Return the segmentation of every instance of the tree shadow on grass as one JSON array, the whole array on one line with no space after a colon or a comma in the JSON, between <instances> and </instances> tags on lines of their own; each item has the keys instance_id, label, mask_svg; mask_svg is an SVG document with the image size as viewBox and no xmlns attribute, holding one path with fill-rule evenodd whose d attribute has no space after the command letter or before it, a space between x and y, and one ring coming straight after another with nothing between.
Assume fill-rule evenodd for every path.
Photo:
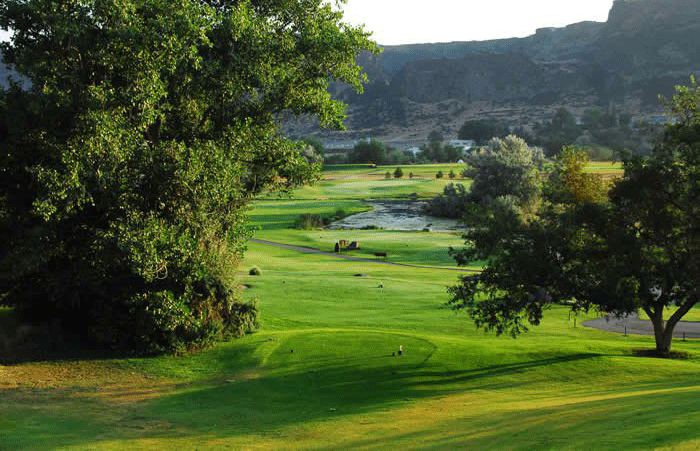
<instances>
[{"instance_id":1,"label":"tree shadow on grass","mask_svg":"<svg viewBox=\"0 0 700 451\"><path fill-rule=\"evenodd\" d=\"M86 341L78 335L67 332L61 325L59 319L34 323L24 322L10 309L1 309L0 314L0 365L11 365L27 363L53 362L83 360L97 360L133 357L133 353L122 351L99 349L88 346Z\"/></svg>"},{"instance_id":2,"label":"tree shadow on grass","mask_svg":"<svg viewBox=\"0 0 700 451\"><path fill-rule=\"evenodd\" d=\"M499 389L519 386L525 382L514 375L547 366L576 362L599 357L593 353L579 353L451 371L431 358L436 346L424 339L401 334L383 333L328 332L319 334L305 332L289 337L255 336L181 359L159 359L155 367L165 375L178 372L178 364L190 372L199 372L173 394L163 393L154 398L116 408L107 401L97 401L91 398L76 402L74 389L54 389L39 393L25 404L14 405L10 411L20 419L26 410L30 424L44 425L28 434L22 423L12 429L26 434L29 448L90 445L99 446L99 441L118 439L171 439L177 437L200 437L231 438L254 434L276 433L285 428L342 416L373 412L401 407L408 401L465 392L471 389ZM384 342L405 344L406 351L400 358L381 346ZM128 390L143 390L142 386L126 387L125 398L132 397ZM40 398L44 404L46 397L52 398L40 410L34 407ZM61 399L74 400L63 408ZM149 370L151 363L143 360L144 369Z\"/></svg>"},{"instance_id":3,"label":"tree shadow on grass","mask_svg":"<svg viewBox=\"0 0 700 451\"><path fill-rule=\"evenodd\" d=\"M274 370L263 374L250 374L169 396L153 401L145 408L147 416L160 418L187 428L220 437L239 436L244 434L278 430L290 425L333 418L337 416L365 413L395 407L411 400L421 399L461 392L468 388L480 389L513 387L523 383L508 376L545 366L596 358L598 354L574 354L531 361L498 365L461 371L442 371L440 367L423 361L402 363L398 358L385 357L384 363L374 357L370 357L360 365L323 362L319 365L309 364L300 371L287 372Z\"/></svg>"}]
</instances>

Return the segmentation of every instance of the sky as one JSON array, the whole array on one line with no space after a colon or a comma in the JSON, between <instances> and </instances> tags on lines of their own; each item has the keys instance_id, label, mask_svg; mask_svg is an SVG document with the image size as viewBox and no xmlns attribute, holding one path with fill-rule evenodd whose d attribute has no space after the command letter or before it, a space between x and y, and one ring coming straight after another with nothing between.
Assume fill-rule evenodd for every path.
<instances>
[{"instance_id":1,"label":"sky","mask_svg":"<svg viewBox=\"0 0 700 451\"><path fill-rule=\"evenodd\" d=\"M343 7L345 21L354 25L365 24L366 30L373 32L373 39L382 45L482 40L515 37L523 37L533 34L537 28L550 27L560 27L573 23L584 21L606 22L613 0L433 0L424 1L404 0L348 0Z\"/></svg>"},{"instance_id":2,"label":"sky","mask_svg":"<svg viewBox=\"0 0 700 451\"><path fill-rule=\"evenodd\" d=\"M559 27L586 20L605 22L614 0L422 0L348 0L343 7L346 22L356 25L365 24L367 30L373 32L373 39L381 45L481 40L515 37L523 37L533 34L538 27ZM0 30L0 40L8 40L8 34Z\"/></svg>"}]
</instances>

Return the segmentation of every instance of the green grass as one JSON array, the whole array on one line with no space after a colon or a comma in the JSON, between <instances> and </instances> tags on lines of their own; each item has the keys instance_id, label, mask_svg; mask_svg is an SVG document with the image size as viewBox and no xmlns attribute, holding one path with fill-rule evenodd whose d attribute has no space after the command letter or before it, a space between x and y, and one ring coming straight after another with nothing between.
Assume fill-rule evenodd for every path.
<instances>
[{"instance_id":1,"label":"green grass","mask_svg":"<svg viewBox=\"0 0 700 451\"><path fill-rule=\"evenodd\" d=\"M279 242L301 246L328 252L333 252L335 243L341 240L356 241L361 246L359 250L343 252L344 255L367 258L374 258L374 252L382 252L387 253L389 261L415 265L446 266L456 268L456 263L448 254L448 248L453 247L461 247L464 243L460 236L454 233L434 233L403 231L373 230L263 230L255 232L255 238L263 240Z\"/></svg>"},{"instance_id":2,"label":"green grass","mask_svg":"<svg viewBox=\"0 0 700 451\"><path fill-rule=\"evenodd\" d=\"M342 208L348 215L366 211L370 209L368 205L358 200L308 200L286 199L269 199L258 201L249 214L249 223L252 228L267 231L279 231L293 228L296 220L303 214L332 214Z\"/></svg>"},{"instance_id":3,"label":"green grass","mask_svg":"<svg viewBox=\"0 0 700 451\"><path fill-rule=\"evenodd\" d=\"M349 260L252 243L241 266L240 283L249 287L241 296L259 303L262 328L256 333L189 356L42 362L0 367L0 449L89 449L382 450L391 449L414 450L691 450L700 448L700 379L700 340L674 341L673 349L689 353L686 361L634 357L632 350L653 348L653 337L627 336L580 327L586 316L572 317L563 306L548 310L542 323L517 339L479 332L467 318L446 308L446 286L456 283L457 273L443 268L450 265L445 247L462 243L457 235L376 231L300 231L287 229L297 211L323 213L340 208L363 208L355 199L332 199L318 206L306 201L265 201L250 213L261 237L323 249L343 234L370 249L376 245L389 252L391 261L420 264L419 268ZM260 266L263 276L247 276L247 268ZM401 345L406 350L403 356L392 355Z\"/></svg>"},{"instance_id":4,"label":"green grass","mask_svg":"<svg viewBox=\"0 0 700 451\"><path fill-rule=\"evenodd\" d=\"M469 181L465 180L444 178L440 179L416 177L410 179L405 177L400 179L359 179L325 180L311 187L306 187L295 191L293 196L297 199L307 199L324 201L328 199L395 199L408 198L415 194L420 198L431 198L438 194L443 192L444 187L451 183L462 183L469 186Z\"/></svg>"}]
</instances>

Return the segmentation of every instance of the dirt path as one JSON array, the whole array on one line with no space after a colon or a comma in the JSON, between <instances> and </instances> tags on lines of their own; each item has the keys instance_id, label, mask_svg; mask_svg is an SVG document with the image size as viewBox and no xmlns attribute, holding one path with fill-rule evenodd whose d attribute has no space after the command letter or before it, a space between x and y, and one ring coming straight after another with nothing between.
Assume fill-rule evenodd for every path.
<instances>
[{"instance_id":1,"label":"dirt path","mask_svg":"<svg viewBox=\"0 0 700 451\"><path fill-rule=\"evenodd\" d=\"M249 241L254 243L273 246L293 250L304 253L317 254L338 258L355 261L398 266L429 269L455 271L460 272L473 273L479 271L463 268L456 268L433 266L425 266L393 262L376 258L376 259L361 257L357 257L345 254L332 252L327 252L312 248L256 239L250 239Z\"/></svg>"},{"instance_id":2,"label":"dirt path","mask_svg":"<svg viewBox=\"0 0 700 451\"><path fill-rule=\"evenodd\" d=\"M582 323L585 326L601 330L638 335L653 335L653 327L650 321L639 319L636 314L631 314L625 317L619 318L612 316L586 321ZM676 326L674 330L674 338L700 338L700 322L692 322L680 321Z\"/></svg>"}]
</instances>

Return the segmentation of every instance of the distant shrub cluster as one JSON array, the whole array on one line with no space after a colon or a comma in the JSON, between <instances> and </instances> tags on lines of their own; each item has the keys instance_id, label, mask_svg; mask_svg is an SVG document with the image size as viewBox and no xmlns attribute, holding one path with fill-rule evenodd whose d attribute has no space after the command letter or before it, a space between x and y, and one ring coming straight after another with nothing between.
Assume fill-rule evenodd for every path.
<instances>
[{"instance_id":1,"label":"distant shrub cluster","mask_svg":"<svg viewBox=\"0 0 700 451\"><path fill-rule=\"evenodd\" d=\"M312 213L301 214L295 223L295 228L305 230L310 230L323 228L334 222L342 219L348 216L348 214L344 209L340 208L333 213L324 215Z\"/></svg>"}]
</instances>

